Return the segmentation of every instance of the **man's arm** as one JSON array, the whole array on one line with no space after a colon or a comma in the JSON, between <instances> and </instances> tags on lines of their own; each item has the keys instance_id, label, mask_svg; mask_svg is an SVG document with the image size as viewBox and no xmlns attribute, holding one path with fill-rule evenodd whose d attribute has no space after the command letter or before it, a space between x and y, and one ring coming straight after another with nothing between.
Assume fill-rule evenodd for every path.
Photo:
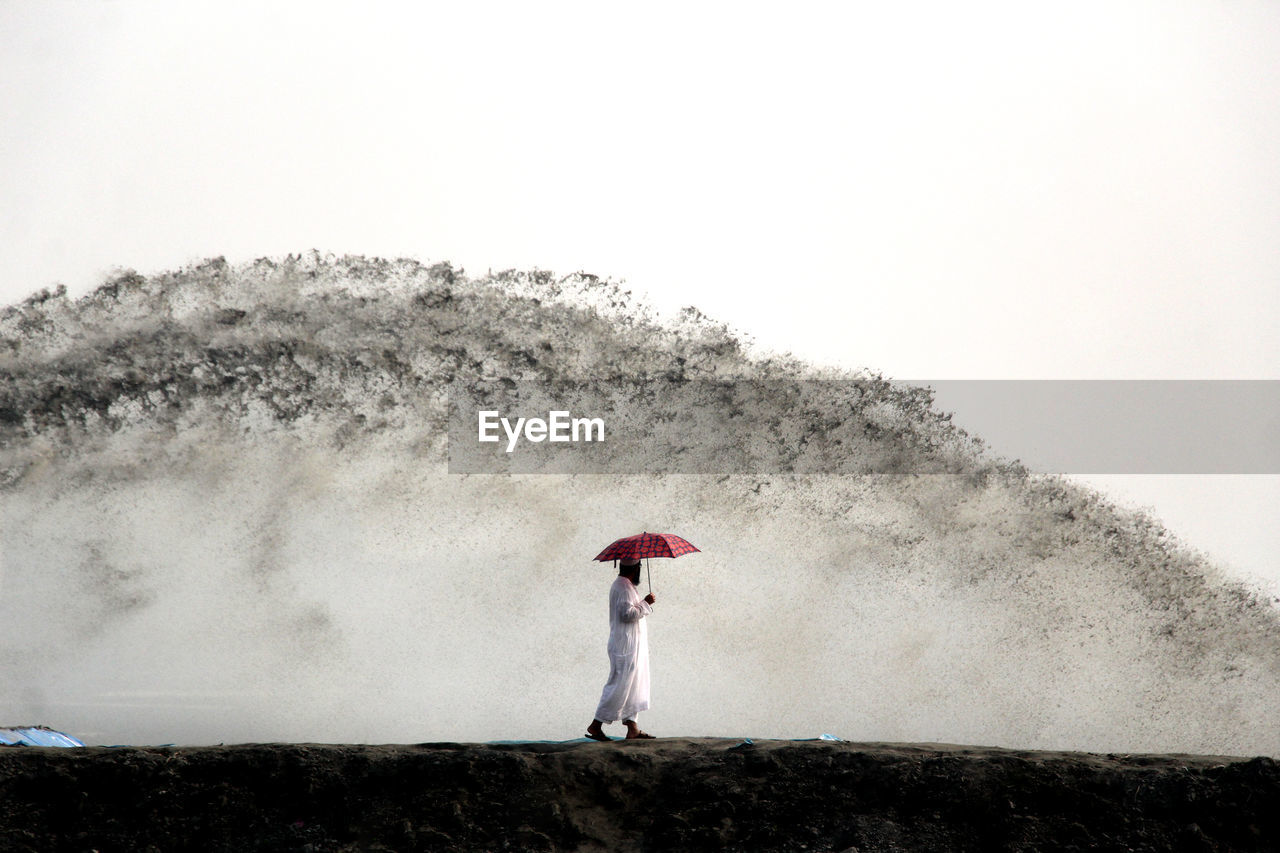
<instances>
[{"instance_id":1,"label":"man's arm","mask_svg":"<svg viewBox=\"0 0 1280 853\"><path fill-rule=\"evenodd\" d=\"M653 612L649 599L653 596L646 596L646 600L631 600L627 597L621 597L616 608L621 620L625 622L635 622Z\"/></svg>"}]
</instances>

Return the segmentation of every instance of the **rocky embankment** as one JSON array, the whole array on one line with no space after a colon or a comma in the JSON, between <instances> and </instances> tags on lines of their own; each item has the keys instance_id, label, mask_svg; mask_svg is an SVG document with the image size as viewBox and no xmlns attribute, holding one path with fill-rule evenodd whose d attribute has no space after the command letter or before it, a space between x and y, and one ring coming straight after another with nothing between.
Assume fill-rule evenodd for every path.
<instances>
[{"instance_id":1,"label":"rocky embankment","mask_svg":"<svg viewBox=\"0 0 1280 853\"><path fill-rule=\"evenodd\" d=\"M283 850L297 851L436 850L977 850L1280 850L1280 767L1273 759L1172 755L1104 755L965 747L673 738L615 743L428 744L393 746L284 744L189 747L8 748L0 752L0 848L10 851Z\"/></svg>"}]
</instances>

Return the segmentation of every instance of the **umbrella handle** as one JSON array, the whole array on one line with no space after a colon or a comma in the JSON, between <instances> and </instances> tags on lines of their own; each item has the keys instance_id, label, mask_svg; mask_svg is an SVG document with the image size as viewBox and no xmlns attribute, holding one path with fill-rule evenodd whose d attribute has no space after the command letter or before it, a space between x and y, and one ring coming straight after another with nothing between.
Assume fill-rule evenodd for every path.
<instances>
[{"instance_id":1,"label":"umbrella handle","mask_svg":"<svg viewBox=\"0 0 1280 853\"><path fill-rule=\"evenodd\" d=\"M645 561L646 567L646 577L648 581L649 587L649 593L652 594L651 576L649 572L649 560L647 557Z\"/></svg>"}]
</instances>

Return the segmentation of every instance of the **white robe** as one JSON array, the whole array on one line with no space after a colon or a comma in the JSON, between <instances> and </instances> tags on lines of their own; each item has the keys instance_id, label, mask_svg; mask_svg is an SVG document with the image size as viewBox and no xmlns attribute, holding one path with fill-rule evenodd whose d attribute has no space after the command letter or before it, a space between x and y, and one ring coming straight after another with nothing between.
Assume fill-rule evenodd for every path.
<instances>
[{"instance_id":1,"label":"white robe","mask_svg":"<svg viewBox=\"0 0 1280 853\"><path fill-rule=\"evenodd\" d=\"M610 589L609 602L610 632L608 646L610 665L609 676L594 717L604 723L633 719L637 713L650 708L650 684L646 616L652 612L652 607L645 601L628 578L618 575Z\"/></svg>"}]
</instances>

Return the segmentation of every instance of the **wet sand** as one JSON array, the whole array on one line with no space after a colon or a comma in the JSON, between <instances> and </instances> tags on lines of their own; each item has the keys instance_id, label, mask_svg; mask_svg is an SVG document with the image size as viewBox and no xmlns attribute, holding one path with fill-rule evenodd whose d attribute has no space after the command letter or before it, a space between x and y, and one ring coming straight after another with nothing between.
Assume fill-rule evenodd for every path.
<instances>
[{"instance_id":1,"label":"wet sand","mask_svg":"<svg viewBox=\"0 0 1280 853\"><path fill-rule=\"evenodd\" d=\"M1103 755L955 746L669 738L650 741L399 745L253 744L211 747L89 747L81 749L14 747L0 749L0 850L163 851L674 850L1280 850L1280 766L1273 759L1178 755Z\"/></svg>"}]
</instances>

